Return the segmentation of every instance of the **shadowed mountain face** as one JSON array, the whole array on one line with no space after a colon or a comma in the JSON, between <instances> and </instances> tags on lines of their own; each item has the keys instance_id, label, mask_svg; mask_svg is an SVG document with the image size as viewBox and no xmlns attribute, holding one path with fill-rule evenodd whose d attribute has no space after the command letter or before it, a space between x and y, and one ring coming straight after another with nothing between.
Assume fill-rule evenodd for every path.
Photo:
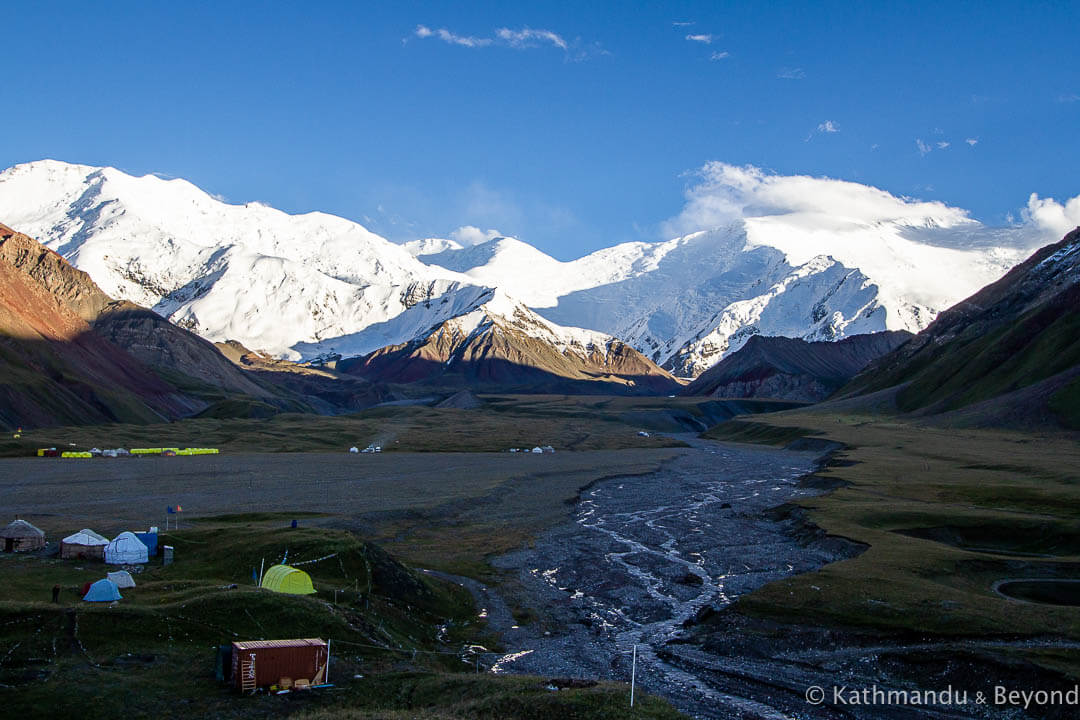
<instances>
[{"instance_id":1,"label":"shadowed mountain face","mask_svg":"<svg viewBox=\"0 0 1080 720\"><path fill-rule=\"evenodd\" d=\"M722 398L751 397L780 399L801 402L817 402L826 398L847 382L873 360L892 351L914 336L902 330L852 336L838 342L808 342L797 338L752 336L742 348L710 369L685 388L683 395L702 395Z\"/></svg>"},{"instance_id":2,"label":"shadowed mountain face","mask_svg":"<svg viewBox=\"0 0 1080 720\"><path fill-rule=\"evenodd\" d=\"M61 423L93 423L114 421L151 422L175 418L201 410L206 405L165 382L120 347L93 331L90 321L104 310L110 301L83 273L74 269L56 254L27 237L0 224L0 416L5 425L29 427Z\"/></svg>"},{"instance_id":3,"label":"shadowed mountain face","mask_svg":"<svg viewBox=\"0 0 1080 720\"><path fill-rule=\"evenodd\" d=\"M1075 229L1060 242L1043 248L996 282L940 314L932 324L903 346L873 363L842 390L840 397L851 397L896 387L895 401L899 410L924 414L950 413L957 421L967 424L1062 424L1080 429L1080 228Z\"/></svg>"},{"instance_id":4,"label":"shadowed mountain face","mask_svg":"<svg viewBox=\"0 0 1080 720\"><path fill-rule=\"evenodd\" d=\"M131 302L112 300L87 275L29 237L0 224L0 424L15 428L67 424L94 424L112 422L152 423L203 413L217 417L260 417L286 410L329 414L368 407L386 398L384 391L364 381L290 367L242 369L244 363L234 364L206 340Z\"/></svg>"},{"instance_id":5,"label":"shadowed mountain face","mask_svg":"<svg viewBox=\"0 0 1080 720\"><path fill-rule=\"evenodd\" d=\"M514 324L525 319L519 317L514 320L506 318L489 319L487 324L471 332L462 332L453 322L445 323L423 338L407 343L383 348L360 358L339 363L339 369L378 382L401 383L419 383L448 387L466 386L489 391L576 393L665 394L674 392L680 387L677 381L631 347L612 339L603 347L586 346L560 347L532 335Z\"/></svg>"}]
</instances>

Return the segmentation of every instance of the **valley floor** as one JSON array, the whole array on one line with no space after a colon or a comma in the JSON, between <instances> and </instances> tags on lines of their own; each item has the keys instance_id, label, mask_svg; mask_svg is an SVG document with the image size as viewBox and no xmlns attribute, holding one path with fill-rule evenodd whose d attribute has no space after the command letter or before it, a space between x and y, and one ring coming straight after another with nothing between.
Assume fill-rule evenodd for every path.
<instances>
[{"instance_id":1,"label":"valley floor","mask_svg":"<svg viewBox=\"0 0 1080 720\"><path fill-rule=\"evenodd\" d=\"M106 533L163 523L166 505L183 505L181 524L195 530L177 535L177 572L205 551L189 540L216 523L254 523L251 533L298 518L303 529L349 530L441 580L454 579L472 592L484 621L461 629L500 654L481 658L488 675L578 676L626 683L637 646L637 688L664 697L688 715L707 718L1067 718L1074 707L966 705L897 706L810 705L804 696L810 686L920 690L989 691L996 685L1023 691L1064 687L1080 678L1080 609L1001 596L1001 580L1080 580L1080 530L1076 529L1078 445L1069 437L949 430L875 419L799 411L726 422L709 434L759 444L720 442L683 435L672 439L685 447L530 454L490 453L238 453L204 457L77 461L31 458L0 460L0 505L44 528L52 540L86 525ZM25 574L10 612L40 612L35 573ZM604 685L605 705L614 713L625 685ZM5 572L30 566L22 556L4 564ZM216 568L215 582L245 581ZM385 670L413 669L405 661ZM489 691L476 685L478 702Z\"/></svg>"},{"instance_id":2,"label":"valley floor","mask_svg":"<svg viewBox=\"0 0 1080 720\"><path fill-rule=\"evenodd\" d=\"M496 558L493 564L514 574L503 590L513 605L525 604L535 612L519 621L502 609L503 599L488 589L472 587L511 651L494 666L497 671L630 680L633 651L637 646L637 688L666 697L678 708L699 718L783 717L765 701L718 688L700 670L670 656L699 613L710 613L772 580L814 569L856 550L841 543L802 546L786 525L767 518L768 508L818 491L799 487L799 479L814 469L819 453L713 443L684 437L694 447L645 476L608 478L585 488L569 522L542 535L531 547Z\"/></svg>"}]
</instances>

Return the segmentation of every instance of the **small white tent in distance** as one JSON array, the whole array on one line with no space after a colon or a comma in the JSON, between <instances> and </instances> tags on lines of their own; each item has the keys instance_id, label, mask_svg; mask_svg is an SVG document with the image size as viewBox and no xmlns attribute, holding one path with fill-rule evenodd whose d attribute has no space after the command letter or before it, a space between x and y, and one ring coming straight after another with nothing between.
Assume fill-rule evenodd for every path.
<instances>
[{"instance_id":1,"label":"small white tent in distance","mask_svg":"<svg viewBox=\"0 0 1080 720\"><path fill-rule=\"evenodd\" d=\"M125 531L120 534L107 545L104 552L105 562L109 564L142 564L148 562L148 547L130 531Z\"/></svg>"},{"instance_id":2,"label":"small white tent in distance","mask_svg":"<svg viewBox=\"0 0 1080 720\"><path fill-rule=\"evenodd\" d=\"M120 571L110 572L107 573L107 579L113 582L119 589L134 588L136 584L130 573L121 569Z\"/></svg>"}]
</instances>

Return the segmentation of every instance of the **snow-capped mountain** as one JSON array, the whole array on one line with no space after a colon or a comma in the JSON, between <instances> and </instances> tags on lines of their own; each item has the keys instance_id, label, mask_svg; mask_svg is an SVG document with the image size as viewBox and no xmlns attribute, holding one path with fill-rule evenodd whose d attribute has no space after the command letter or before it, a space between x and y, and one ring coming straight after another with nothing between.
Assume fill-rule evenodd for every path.
<instances>
[{"instance_id":1,"label":"snow-capped mountain","mask_svg":"<svg viewBox=\"0 0 1080 720\"><path fill-rule=\"evenodd\" d=\"M408 252L415 257L427 255L431 255L451 250L459 250L463 248L463 245L451 239L437 238L423 238L402 243L401 246Z\"/></svg>"},{"instance_id":2,"label":"snow-capped mountain","mask_svg":"<svg viewBox=\"0 0 1080 720\"><path fill-rule=\"evenodd\" d=\"M996 278L1025 255L1008 230L989 230L954 209L933 203L912 204L874 189L873 203L903 212L862 216L846 208L866 205L844 188L839 201L824 208L799 205L777 209L759 197L736 218L716 223L711 216L691 224L713 227L661 242L625 242L564 263L519 240L502 236L472 244L497 232L474 229L465 240L430 238L397 245L350 221L322 213L290 215L258 203L232 206L181 180L131 176L121 171L45 160L17 166L0 173L0 220L33 236L86 272L110 295L144 305L212 341L236 340L252 350L290 359L306 359L330 353L356 357L429 337L453 319L473 316L497 296L541 314L550 323L522 322L521 330L567 351L581 327L618 338L678 375L698 375L757 333L820 340L883 330L922 330L940 310Z\"/></svg>"},{"instance_id":3,"label":"snow-capped mountain","mask_svg":"<svg viewBox=\"0 0 1080 720\"><path fill-rule=\"evenodd\" d=\"M594 331L557 326L497 289L484 291L471 310L451 318L407 343L389 345L355 360L339 363L339 369L378 382L430 382L550 392L582 391L668 393L680 387L673 378L632 348L614 337Z\"/></svg>"},{"instance_id":4,"label":"snow-capped mountain","mask_svg":"<svg viewBox=\"0 0 1080 720\"><path fill-rule=\"evenodd\" d=\"M993 241L996 232L971 221L918 227L906 221L866 223L794 216L769 216L745 219L664 242L620 244L564 263L517 240L502 237L479 245L419 256L424 262L458 272L479 283L513 289L514 295L553 322L596 329L621 338L678 376L696 376L757 334L796 337L811 341L836 339L855 334L888 330L920 331L946 306L996 278L1024 257L1024 251ZM945 229L953 245L959 232L972 236L958 247L944 244Z\"/></svg>"},{"instance_id":5,"label":"snow-capped mountain","mask_svg":"<svg viewBox=\"0 0 1080 720\"><path fill-rule=\"evenodd\" d=\"M408 251L347 220L322 213L290 215L260 204L232 205L217 200L183 179L166 180L153 176L133 177L115 169L43 161L13 167L0 174L0 217L45 244L91 275L107 294L142 304L212 341L235 340L254 350L294 360L328 351L363 353L385 344L410 339L375 331L369 346L356 333L394 320L411 307L437 297L452 308L468 306L479 290L464 276L418 262ZM351 337L351 347L339 348L333 339ZM447 319L437 313L428 325Z\"/></svg>"}]
</instances>

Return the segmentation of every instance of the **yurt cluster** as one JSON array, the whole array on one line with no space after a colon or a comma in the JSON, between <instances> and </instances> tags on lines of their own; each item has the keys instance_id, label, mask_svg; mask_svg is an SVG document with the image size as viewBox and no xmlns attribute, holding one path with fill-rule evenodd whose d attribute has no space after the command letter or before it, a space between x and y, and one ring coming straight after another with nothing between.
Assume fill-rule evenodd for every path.
<instances>
[{"instance_id":1,"label":"yurt cluster","mask_svg":"<svg viewBox=\"0 0 1080 720\"><path fill-rule=\"evenodd\" d=\"M100 562L107 565L136 567L147 563L158 554L158 527L152 527L146 532L123 531L111 540L89 528L84 528L62 539L60 543L59 555L61 559ZM4 552L25 552L45 549L47 544L44 532L25 520L16 519L0 531L0 538ZM134 579L128 570L120 569L95 582L85 584L80 594L83 600L89 602L110 602L122 599L121 589L135 587ZM169 564L172 559L172 547L163 546L164 564Z\"/></svg>"}]
</instances>

